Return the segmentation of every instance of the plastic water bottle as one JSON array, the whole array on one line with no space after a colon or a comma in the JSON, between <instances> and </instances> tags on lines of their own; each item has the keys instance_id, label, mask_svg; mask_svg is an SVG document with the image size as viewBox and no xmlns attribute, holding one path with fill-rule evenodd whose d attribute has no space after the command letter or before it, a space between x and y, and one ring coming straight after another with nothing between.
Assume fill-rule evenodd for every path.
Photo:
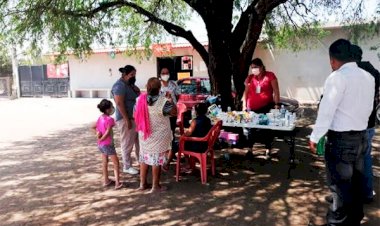
<instances>
[{"instance_id":1,"label":"plastic water bottle","mask_svg":"<svg viewBox=\"0 0 380 226\"><path fill-rule=\"evenodd\" d=\"M319 156L323 156L325 152L325 148L326 138L324 135L319 141L317 145L317 155Z\"/></svg>"},{"instance_id":2,"label":"plastic water bottle","mask_svg":"<svg viewBox=\"0 0 380 226\"><path fill-rule=\"evenodd\" d=\"M196 118L196 115L195 106L193 106L191 111L191 115L192 119Z\"/></svg>"},{"instance_id":3,"label":"plastic water bottle","mask_svg":"<svg viewBox=\"0 0 380 226\"><path fill-rule=\"evenodd\" d=\"M280 111L281 117L281 118L285 118L286 110L284 106L285 105L281 105Z\"/></svg>"}]
</instances>

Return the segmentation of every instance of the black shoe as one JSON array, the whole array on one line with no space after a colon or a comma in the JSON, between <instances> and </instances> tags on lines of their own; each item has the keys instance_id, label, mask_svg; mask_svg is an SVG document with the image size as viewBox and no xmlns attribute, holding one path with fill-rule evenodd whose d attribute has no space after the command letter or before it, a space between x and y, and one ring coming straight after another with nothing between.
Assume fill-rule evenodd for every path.
<instances>
[{"instance_id":1,"label":"black shoe","mask_svg":"<svg viewBox=\"0 0 380 226\"><path fill-rule=\"evenodd\" d=\"M325 201L331 204L333 203L333 196L331 195L329 195L325 197Z\"/></svg>"},{"instance_id":2,"label":"black shoe","mask_svg":"<svg viewBox=\"0 0 380 226\"><path fill-rule=\"evenodd\" d=\"M374 200L373 196L372 198L365 198L363 201L364 204L371 204Z\"/></svg>"},{"instance_id":3,"label":"black shoe","mask_svg":"<svg viewBox=\"0 0 380 226\"><path fill-rule=\"evenodd\" d=\"M245 156L245 158L248 160L252 160L250 161L254 160L254 156L252 152L253 151L248 151Z\"/></svg>"}]
</instances>

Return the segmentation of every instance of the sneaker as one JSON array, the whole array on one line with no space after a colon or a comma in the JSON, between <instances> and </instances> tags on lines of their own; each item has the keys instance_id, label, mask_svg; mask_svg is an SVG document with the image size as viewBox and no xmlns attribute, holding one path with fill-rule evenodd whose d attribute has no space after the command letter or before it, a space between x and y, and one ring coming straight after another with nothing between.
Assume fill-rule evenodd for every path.
<instances>
[{"instance_id":1,"label":"sneaker","mask_svg":"<svg viewBox=\"0 0 380 226\"><path fill-rule=\"evenodd\" d=\"M135 175L139 173L138 170L134 169L136 168L130 167L127 169L123 169L123 172L126 173L133 175Z\"/></svg>"},{"instance_id":2,"label":"sneaker","mask_svg":"<svg viewBox=\"0 0 380 226\"><path fill-rule=\"evenodd\" d=\"M271 152L268 148L265 152L265 157L263 157L267 160L271 159Z\"/></svg>"}]
</instances>

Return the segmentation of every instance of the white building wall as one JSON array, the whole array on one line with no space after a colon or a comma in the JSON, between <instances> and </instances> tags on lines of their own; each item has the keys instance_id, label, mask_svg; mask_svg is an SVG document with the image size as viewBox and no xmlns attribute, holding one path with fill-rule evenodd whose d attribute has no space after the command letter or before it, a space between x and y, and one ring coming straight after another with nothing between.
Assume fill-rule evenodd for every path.
<instances>
[{"instance_id":1,"label":"white building wall","mask_svg":"<svg viewBox=\"0 0 380 226\"><path fill-rule=\"evenodd\" d=\"M272 71L277 75L279 82L281 95L294 98L303 103L316 102L323 92L324 81L331 72L329 61L328 50L329 45L338 38L347 38L342 29L331 29L331 34L317 44L316 48L308 49L296 52L291 50L271 49L259 44L253 57L260 57L266 66L267 70ZM91 89L95 88L104 89L109 89L120 76L118 69L128 64L135 66L137 70L137 80L136 84L141 88L145 88L147 79L157 75L157 64L155 56L151 56L150 59L140 60L133 57L128 57L122 54L117 54L113 60L108 53L94 54L82 62L71 55L69 59L70 75L70 82L71 90L82 89ZM193 74L195 77L208 75L206 66L200 56L192 47L188 48L173 48L174 56L193 55ZM380 71L380 62L377 56L377 51L370 50L370 47L375 45L379 39L375 38L359 43L363 50L363 60L370 61ZM110 68L112 73L108 72Z\"/></svg>"},{"instance_id":2,"label":"white building wall","mask_svg":"<svg viewBox=\"0 0 380 226\"><path fill-rule=\"evenodd\" d=\"M302 103L312 103L318 101L323 91L324 83L327 77L331 72L328 49L332 42L340 38L346 38L348 37L342 29L338 28L334 29L330 29L330 35L329 35L318 43L315 48L294 52L291 50L271 49L265 46L261 45L257 49L254 56L262 59L268 71L272 71L277 75L279 83L281 95L290 97L296 99ZM380 71L380 62L376 51L370 50L371 47L379 43L379 39L373 38L374 39L364 40L359 43L359 45L363 50L363 61L369 61Z\"/></svg>"}]
</instances>

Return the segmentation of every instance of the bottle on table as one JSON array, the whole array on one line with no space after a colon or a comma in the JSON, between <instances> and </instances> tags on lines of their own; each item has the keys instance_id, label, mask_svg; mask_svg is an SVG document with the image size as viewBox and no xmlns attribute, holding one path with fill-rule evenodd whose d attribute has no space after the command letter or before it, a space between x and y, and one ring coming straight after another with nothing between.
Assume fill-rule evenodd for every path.
<instances>
[{"instance_id":1,"label":"bottle on table","mask_svg":"<svg viewBox=\"0 0 380 226\"><path fill-rule=\"evenodd\" d=\"M281 105L280 112L281 118L285 118L286 110L284 106L285 105Z\"/></svg>"}]
</instances>

